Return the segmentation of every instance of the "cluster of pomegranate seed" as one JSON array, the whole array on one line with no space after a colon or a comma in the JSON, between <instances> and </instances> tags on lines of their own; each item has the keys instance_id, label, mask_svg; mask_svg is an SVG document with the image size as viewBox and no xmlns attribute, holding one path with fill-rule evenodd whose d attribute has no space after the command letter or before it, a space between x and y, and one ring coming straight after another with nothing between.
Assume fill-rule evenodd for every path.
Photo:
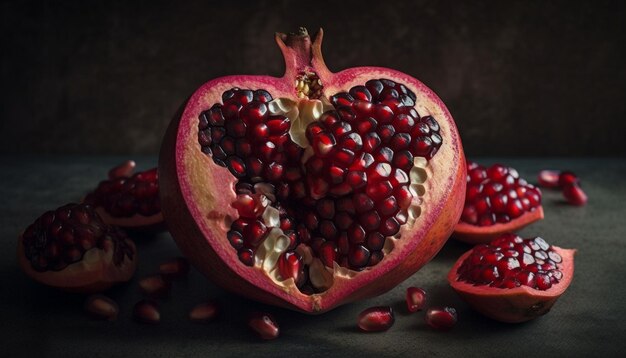
<instances>
[{"instance_id":1,"label":"cluster of pomegranate seed","mask_svg":"<svg viewBox=\"0 0 626 358\"><path fill-rule=\"evenodd\" d=\"M130 217L136 214L147 216L158 214L161 210L158 189L158 180L157 167L143 172L136 173L130 177L122 176L116 177L100 182L97 188L86 196L84 202L92 205L96 207L103 207L111 216L118 217Z\"/></svg>"},{"instance_id":2,"label":"cluster of pomegranate seed","mask_svg":"<svg viewBox=\"0 0 626 358\"><path fill-rule=\"evenodd\" d=\"M521 216L526 212L535 211L541 204L542 195L540 190L519 176L518 172L514 169L500 164L495 164L487 168L472 162L467 162L467 188L465 206L460 220L473 225L488 226L498 223L506 223Z\"/></svg>"},{"instance_id":3,"label":"cluster of pomegranate seed","mask_svg":"<svg viewBox=\"0 0 626 358\"><path fill-rule=\"evenodd\" d=\"M487 245L478 245L461 265L458 270L458 280L478 285L486 285L504 289L526 286L540 290L548 290L564 276L559 266L562 261L561 257L546 241L539 237L535 238L524 239L514 234L504 234Z\"/></svg>"},{"instance_id":4,"label":"cluster of pomegranate seed","mask_svg":"<svg viewBox=\"0 0 626 358\"><path fill-rule=\"evenodd\" d=\"M303 150L289 137L290 121L286 116L269 115L267 103L273 99L267 91L234 88L223 93L222 100L200 115L198 139L202 151L211 157L216 164L227 167L238 180L238 200L234 204L241 216L234 221L227 236L243 264L253 266L255 250L264 240L269 231L261 217L265 206L259 206L258 194L251 185L261 182L269 184L276 199L271 205L282 210L280 227L293 243L279 262L282 277L294 279L300 285L306 282L302 260L293 250L300 242L309 245L326 266L332 266L334 262L355 270L375 265L382 260L385 238L397 234L407 219L407 210L413 197L409 187L409 174L415 157L433 158L442 144L438 122L431 116L420 117L414 107L416 96L403 85L385 79L368 81L364 86L355 86L347 93L338 93L330 99L335 108L307 127L306 136L314 153L303 162ZM287 212L296 206L299 210L295 213Z\"/></svg>"},{"instance_id":5,"label":"cluster of pomegranate seed","mask_svg":"<svg viewBox=\"0 0 626 358\"><path fill-rule=\"evenodd\" d=\"M281 179L298 180L301 176L299 159L303 150L293 142L288 134L291 124L287 117L280 115L269 115L267 104L273 97L265 90L251 90L234 88L223 93L222 98L223 104L216 104L199 116L199 125L198 140L204 153L211 156L216 164L227 167L232 174L236 177L252 183L263 181L277 184Z\"/></svg>"},{"instance_id":6,"label":"cluster of pomegranate seed","mask_svg":"<svg viewBox=\"0 0 626 358\"><path fill-rule=\"evenodd\" d=\"M538 184L547 188L560 188L566 201L571 204L577 206L582 206L586 204L588 200L586 193L581 188L579 179L574 173L570 171L542 170L538 176Z\"/></svg>"},{"instance_id":7,"label":"cluster of pomegranate seed","mask_svg":"<svg viewBox=\"0 0 626 358\"><path fill-rule=\"evenodd\" d=\"M134 252L126 243L127 237L125 233L115 227L106 225L92 207L87 204L76 204L72 203L63 206L53 211L47 211L25 230L23 236L24 253L34 269L41 272L50 270L59 271L72 264L81 260L85 252L93 248L103 248L108 245L112 245L114 250L113 258L115 264L120 264L126 255L132 259Z\"/></svg>"}]
</instances>

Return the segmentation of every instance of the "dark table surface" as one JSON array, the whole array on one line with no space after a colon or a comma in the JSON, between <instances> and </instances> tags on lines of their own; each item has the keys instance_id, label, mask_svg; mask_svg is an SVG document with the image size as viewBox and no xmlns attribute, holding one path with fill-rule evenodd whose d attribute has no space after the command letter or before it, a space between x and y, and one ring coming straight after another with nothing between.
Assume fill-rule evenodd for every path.
<instances>
[{"instance_id":1,"label":"dark table surface","mask_svg":"<svg viewBox=\"0 0 626 358\"><path fill-rule=\"evenodd\" d=\"M110 290L107 294L119 303L121 310L118 320L113 322L95 321L85 316L81 308L85 297L64 293L41 286L26 278L17 267L15 251L18 233L46 210L77 200L106 174L108 168L126 158L104 157L72 157L28 158L0 157L0 194L3 204L0 208L0 246L2 283L0 287L1 337L0 355L5 357L66 356L163 356L167 357L206 356L402 356L622 356L626 350L626 271L624 267L626 252L626 161L622 159L498 159L520 170L521 175L533 181L538 170L549 168L571 169L579 174L590 199L587 206L580 208L566 205L558 192L544 191L545 219L523 230L522 236L541 236L557 246L578 248L575 277L571 286L546 316L524 324L504 324L487 319L472 311L446 283L445 275L454 262L469 246L450 240L434 260L395 289L379 297L341 307L321 316L309 316L255 303L228 293L210 283L193 269L187 280L175 282L170 298L161 300L162 323L154 326L138 324L131 320L132 305L142 297L137 286L138 278L154 272L162 261L180 254L168 233L138 243L140 262L135 278L129 283ZM459 312L459 322L452 331L445 333L430 330L423 321L423 312L409 315L404 308L404 292L407 286L421 286L428 292L430 305L453 305ZM372 305L390 305L396 310L396 323L388 332L375 334L362 334L356 329L355 320L360 311ZM249 311L258 309L268 310L278 318L282 336L276 341L262 342L246 329L245 318ZM203 325L190 322L187 318L188 309L209 297L222 303L222 315L217 321ZM136 158L141 169L155 166L156 157ZM480 163L489 164L497 159L485 158Z\"/></svg>"}]
</instances>

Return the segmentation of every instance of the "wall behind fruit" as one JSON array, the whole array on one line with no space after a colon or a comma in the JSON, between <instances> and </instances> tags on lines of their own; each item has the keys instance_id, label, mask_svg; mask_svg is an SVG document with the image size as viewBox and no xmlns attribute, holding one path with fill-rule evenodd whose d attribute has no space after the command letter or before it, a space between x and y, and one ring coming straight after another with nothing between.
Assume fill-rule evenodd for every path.
<instances>
[{"instance_id":1,"label":"wall behind fruit","mask_svg":"<svg viewBox=\"0 0 626 358\"><path fill-rule=\"evenodd\" d=\"M568 1L371 1L218 1L1 1L0 6L0 70L0 154L157 154L161 138L176 108L194 89L210 78L237 73L281 75L283 64L273 38L274 31L293 31L303 24L312 31L321 26L325 29L324 54L332 71L364 64L396 68L422 80L440 95L457 121L468 155L567 156L626 155L626 51L626 3L621 1L593 1L576 3Z\"/></svg>"}]
</instances>

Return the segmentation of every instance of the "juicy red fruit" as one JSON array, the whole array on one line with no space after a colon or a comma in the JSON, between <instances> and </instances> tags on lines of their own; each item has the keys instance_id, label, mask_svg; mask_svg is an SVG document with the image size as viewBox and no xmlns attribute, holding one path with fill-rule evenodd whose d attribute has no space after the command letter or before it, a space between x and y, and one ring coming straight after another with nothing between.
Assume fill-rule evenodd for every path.
<instances>
[{"instance_id":1,"label":"juicy red fruit","mask_svg":"<svg viewBox=\"0 0 626 358\"><path fill-rule=\"evenodd\" d=\"M278 338L280 331L279 327L276 321L273 316L267 313L255 312L250 317L248 322L248 326L261 338L265 340L270 340Z\"/></svg>"},{"instance_id":2,"label":"juicy red fruit","mask_svg":"<svg viewBox=\"0 0 626 358\"><path fill-rule=\"evenodd\" d=\"M531 239L523 239L513 234L508 234L500 237L488 245L478 245L458 269L458 280L478 285L488 285L492 287L507 289L515 288L523 285L539 290L548 290L562 279L563 273L560 269L562 258L546 241L539 237Z\"/></svg>"},{"instance_id":3,"label":"juicy red fruit","mask_svg":"<svg viewBox=\"0 0 626 358\"><path fill-rule=\"evenodd\" d=\"M407 210L413 197L409 187L409 174L415 157L433 158L442 144L439 125L432 116L420 116L414 107L416 96L402 84L382 79L368 81L365 85L353 87L349 92L338 93L329 99L335 107L306 128L306 137L313 150L312 154L303 160L303 149L293 142L289 134L291 123L287 116L270 114L267 105L273 98L268 91L234 88L223 93L221 103L217 103L200 115L198 125L198 142L202 151L218 165L226 167L238 180L238 199L233 205L241 215L232 225L227 235L231 244L237 251L241 261L250 266L254 264L254 254L270 231L259 217L265 208L259 204L258 193L253 187L255 183L268 183L276 198L270 205L284 209L281 219L291 224L286 233L293 241L291 248L306 242L327 267L334 263L356 270L375 265L385 257L382 251L385 237L396 235L407 219ZM282 278L295 278L297 283L303 283L301 262L292 258L289 264L285 256L280 260ZM297 212L288 212L297 207Z\"/></svg>"}]
</instances>

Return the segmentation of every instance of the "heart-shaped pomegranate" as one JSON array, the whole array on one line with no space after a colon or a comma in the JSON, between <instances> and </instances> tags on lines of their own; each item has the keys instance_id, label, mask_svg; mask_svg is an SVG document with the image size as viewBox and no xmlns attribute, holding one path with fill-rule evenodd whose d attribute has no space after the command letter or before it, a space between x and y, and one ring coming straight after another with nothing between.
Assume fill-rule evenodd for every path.
<instances>
[{"instance_id":1,"label":"heart-shaped pomegranate","mask_svg":"<svg viewBox=\"0 0 626 358\"><path fill-rule=\"evenodd\" d=\"M448 274L448 280L453 289L476 310L487 316L500 321L512 323L527 321L547 313L571 283L574 272L574 255L577 250L560 248L549 244L541 237L524 239L514 234L507 233L500 236L488 244L478 245L460 257Z\"/></svg>"},{"instance_id":2,"label":"heart-shaped pomegranate","mask_svg":"<svg viewBox=\"0 0 626 358\"><path fill-rule=\"evenodd\" d=\"M464 208L461 218L454 231L454 238L471 244L488 243L503 233L514 232L536 221L543 219L544 215L541 203L542 195L540 190L519 176L518 172L513 168L498 164L487 167L468 161L467 166L467 188Z\"/></svg>"},{"instance_id":3,"label":"heart-shaped pomegranate","mask_svg":"<svg viewBox=\"0 0 626 358\"><path fill-rule=\"evenodd\" d=\"M465 188L465 162L460 140L453 119L440 99L419 81L405 74L385 68L361 67L333 73L326 68L321 55L322 31L312 40L303 28L298 34L277 34L277 42L285 58L286 72L282 78L262 76L228 76L207 82L190 97L181 115L173 120L164 139L159 162L160 189L163 212L172 234L182 251L198 269L218 284L252 299L310 313L319 313L348 302L383 293L410 276L434 256L449 236L461 213Z\"/></svg>"}]
</instances>

